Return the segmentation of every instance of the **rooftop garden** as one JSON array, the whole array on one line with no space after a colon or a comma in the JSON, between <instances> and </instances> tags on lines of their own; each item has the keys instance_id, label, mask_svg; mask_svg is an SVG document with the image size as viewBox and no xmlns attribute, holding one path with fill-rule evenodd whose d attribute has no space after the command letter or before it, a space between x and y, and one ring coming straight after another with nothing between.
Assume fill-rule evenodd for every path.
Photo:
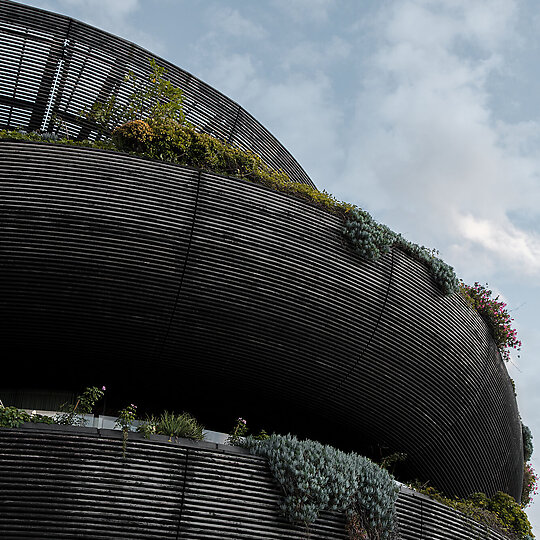
<instances>
[{"instance_id":1,"label":"rooftop garden","mask_svg":"<svg viewBox=\"0 0 540 540\"><path fill-rule=\"evenodd\" d=\"M346 453L330 446L309 440L300 440L292 435L268 434L264 431L250 435L246 420L239 417L227 438L227 444L244 447L254 454L266 458L271 472L282 494L278 510L291 524L304 526L308 537L311 524L315 522L322 511L342 512L346 516L348 536L352 540L387 540L397 538L399 524L395 518L395 503L400 489L391 473L392 456L382 459L379 464L355 453ZM490 498L482 493L473 493L466 499L448 498L431 487L414 481L410 487L460 512L473 521L498 532L513 540L528 540L533 538L531 527L524 510L536 492L537 477L529 466L531 487L521 505L506 493L498 492ZM122 431L121 447L118 451L124 460L129 460L129 434L136 430L149 440L155 435L165 435L171 439L186 438L195 441L204 440L204 427L189 413L164 412L157 416L138 417L137 406L132 403L117 412L116 428ZM28 422L86 427L86 415L90 415L105 393L106 387L87 387L74 401L63 404L55 415L43 415L0 404L0 427L17 428Z\"/></svg>"}]
</instances>

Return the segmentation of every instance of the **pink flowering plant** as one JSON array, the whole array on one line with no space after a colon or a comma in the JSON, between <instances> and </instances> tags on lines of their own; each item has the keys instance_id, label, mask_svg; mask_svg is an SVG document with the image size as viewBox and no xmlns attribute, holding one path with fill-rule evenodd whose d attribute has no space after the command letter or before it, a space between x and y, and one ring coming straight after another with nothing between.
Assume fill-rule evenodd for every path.
<instances>
[{"instance_id":1,"label":"pink flowering plant","mask_svg":"<svg viewBox=\"0 0 540 540\"><path fill-rule=\"evenodd\" d=\"M526 463L524 469L523 488L522 492L521 505L524 508L528 507L532 502L534 494L535 496L538 492L538 476L533 468L531 463Z\"/></svg>"},{"instance_id":2,"label":"pink flowering plant","mask_svg":"<svg viewBox=\"0 0 540 540\"><path fill-rule=\"evenodd\" d=\"M227 438L227 443L231 445L236 445L236 446L240 445L243 441L248 432L247 422L244 418L239 417L236 422L235 426Z\"/></svg>"},{"instance_id":3,"label":"pink flowering plant","mask_svg":"<svg viewBox=\"0 0 540 540\"><path fill-rule=\"evenodd\" d=\"M258 440L265 440L270 438L269 434L263 429L256 435L248 435L249 429L247 425L247 421L241 417L237 419L235 426L229 434L226 440L226 444L237 446L242 446L246 444L247 439Z\"/></svg>"},{"instance_id":4,"label":"pink flowering plant","mask_svg":"<svg viewBox=\"0 0 540 540\"><path fill-rule=\"evenodd\" d=\"M521 507L526 508L532 504L533 496L538 493L538 476L530 463L525 463L525 467L523 471L523 490L521 494Z\"/></svg>"},{"instance_id":5,"label":"pink flowering plant","mask_svg":"<svg viewBox=\"0 0 540 540\"><path fill-rule=\"evenodd\" d=\"M492 291L477 282L472 286L467 285L462 282L461 287L462 294L469 302L480 314L484 318L491 330L495 341L498 347L504 361L510 361L510 352L513 348L519 352L521 348L521 342L517 337L517 332L512 326L513 317L512 319L507 310L507 304L499 300L499 296L492 298Z\"/></svg>"}]
</instances>

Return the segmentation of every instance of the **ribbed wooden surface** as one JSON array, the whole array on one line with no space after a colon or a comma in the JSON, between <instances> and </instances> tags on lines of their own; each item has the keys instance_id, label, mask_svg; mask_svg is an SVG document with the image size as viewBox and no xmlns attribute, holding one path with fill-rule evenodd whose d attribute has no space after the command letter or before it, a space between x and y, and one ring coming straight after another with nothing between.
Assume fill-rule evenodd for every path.
<instances>
[{"instance_id":1,"label":"ribbed wooden surface","mask_svg":"<svg viewBox=\"0 0 540 540\"><path fill-rule=\"evenodd\" d=\"M257 153L271 167L284 170L294 181L313 185L308 175L276 138L238 104L187 72L127 41L67 17L5 0L0 0L0 52L2 59L0 82L0 127L52 130L54 116L64 121L72 137L86 138L96 136L90 126L80 122L79 113L97 101L105 102L111 95L116 95L118 104L126 104L130 91L123 78L129 70L144 78L150 69L149 59L155 58L157 63L168 70L168 77L174 85L182 89L185 98L184 107L187 119L201 130L240 147Z\"/></svg>"},{"instance_id":2,"label":"ribbed wooden surface","mask_svg":"<svg viewBox=\"0 0 540 540\"><path fill-rule=\"evenodd\" d=\"M481 539L502 540L506 537L484 525L480 524L460 513L423 495L415 492L405 487L402 487L396 506L401 540L473 540Z\"/></svg>"},{"instance_id":3,"label":"ribbed wooden surface","mask_svg":"<svg viewBox=\"0 0 540 540\"><path fill-rule=\"evenodd\" d=\"M250 455L240 449L186 441L168 443L166 437L156 437L147 441L133 433L128 441L126 460L122 458L120 432L60 427L32 426L19 429L0 429L0 535L2 539L44 538L63 539L79 538L108 539L232 539L304 539L303 528L290 526L279 514L280 490L274 482L264 459ZM467 520L457 512L404 488L396 505L402 540L464 540L480 538L502 539L501 535L487 533L484 528ZM311 539L346 540L344 515L323 513L310 529Z\"/></svg>"},{"instance_id":4,"label":"ribbed wooden surface","mask_svg":"<svg viewBox=\"0 0 540 540\"><path fill-rule=\"evenodd\" d=\"M0 334L5 362L16 364L21 376L10 380L9 387L75 391L89 384L107 384L112 396L160 411L164 408L189 409L214 429L228 430L236 417L248 415L268 430L294 433L374 455L399 451L408 454L401 471L406 478L428 480L444 492L464 496L476 491L504 491L519 498L522 478L522 447L519 417L510 380L483 320L458 296L442 297L424 268L398 251L375 263L355 259L342 244L339 219L293 198L250 183L118 153L37 143L0 141L0 215L1 239L0 290Z\"/></svg>"}]
</instances>

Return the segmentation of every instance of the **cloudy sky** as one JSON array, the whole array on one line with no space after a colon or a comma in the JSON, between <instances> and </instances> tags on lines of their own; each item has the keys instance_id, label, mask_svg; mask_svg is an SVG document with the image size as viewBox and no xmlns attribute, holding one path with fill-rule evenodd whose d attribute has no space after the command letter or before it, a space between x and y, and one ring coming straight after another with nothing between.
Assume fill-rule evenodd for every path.
<instances>
[{"instance_id":1,"label":"cloudy sky","mask_svg":"<svg viewBox=\"0 0 540 540\"><path fill-rule=\"evenodd\" d=\"M530 0L190 0L23 0L28 4L66 14L138 43L211 84L245 107L289 149L319 187L370 211L374 217L417 243L436 248L466 283L486 282L507 301L523 344L520 358L515 355L508 367L516 383L521 416L537 436L538 458L536 469L540 469L540 369L537 359L540 343L535 311L540 300L540 62L540 3ZM531 520L540 536L540 502L529 509Z\"/></svg>"}]
</instances>

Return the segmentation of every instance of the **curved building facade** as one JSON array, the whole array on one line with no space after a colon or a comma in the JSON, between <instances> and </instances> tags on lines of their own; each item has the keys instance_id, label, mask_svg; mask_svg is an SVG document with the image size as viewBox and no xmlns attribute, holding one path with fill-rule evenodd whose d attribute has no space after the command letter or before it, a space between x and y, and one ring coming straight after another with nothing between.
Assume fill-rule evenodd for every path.
<instances>
[{"instance_id":1,"label":"curved building facade","mask_svg":"<svg viewBox=\"0 0 540 540\"><path fill-rule=\"evenodd\" d=\"M62 130L67 129L70 136L82 139L96 137L95 127L81 119L80 112L91 107L95 101L105 102L112 96L116 96L116 104L121 105L128 103L130 91L124 79L129 70L142 79L151 71L150 61L153 57L158 64L167 69L167 78L183 91L186 119L202 131L235 145L259 154L266 164L276 169L282 169L294 181L314 185L307 174L280 142L242 107L194 76L161 58L130 42L70 18L6 0L0 0L0 37L2 56L2 76L0 80L0 128L52 131L55 119L64 122Z\"/></svg>"},{"instance_id":2,"label":"curved building facade","mask_svg":"<svg viewBox=\"0 0 540 540\"><path fill-rule=\"evenodd\" d=\"M48 389L62 391L104 383L121 405L132 400L150 412L187 409L212 428L227 431L232 419L246 415L269 431L290 432L378 458L396 451L408 455L398 472L401 478L425 480L451 496L502 490L520 500L524 459L521 426L512 385L487 325L459 294L443 298L424 267L397 249L376 262L360 260L345 247L339 219L298 199L246 181L112 151L26 141L0 140L0 225L2 232L0 291L1 338L7 361L19 366L20 376L8 384L11 392ZM151 55L134 45L71 19L0 0L0 38L10 75L0 81L0 127L48 128L53 114L64 120L75 137L93 136L92 127L79 120L76 113L96 100L122 93L121 79L128 68L144 75ZM258 153L268 165L283 169L295 182L312 182L284 147L239 106L187 73L158 59L169 71L172 82L185 92L187 119L206 132ZM17 445L35 433L1 430L0 444ZM178 480L171 512L184 513L185 492ZM183 451L159 447L164 459L181 466ZM39 431L43 444L71 446L72 442ZM416 512L413 495L401 496L403 512ZM13 503L24 516L30 500L23 495ZM168 516L162 520L178 531L183 518ZM249 507L235 519L257 522ZM58 478L59 502L68 491L60 474ZM220 501L201 503L211 515ZM97 452L111 444L97 435ZM150 443L138 440L133 448L154 449ZM123 486L123 470L110 482ZM212 476L202 460L198 474ZM73 432L75 446L87 435ZM215 538L201 531L189 538ZM5 522L16 523L18 509ZM44 456L37 467L50 468ZM320 537L339 538L323 531Z\"/></svg>"},{"instance_id":3,"label":"curved building facade","mask_svg":"<svg viewBox=\"0 0 540 540\"><path fill-rule=\"evenodd\" d=\"M376 263L358 260L341 242L339 219L289 196L247 182L113 152L38 143L0 141L2 221L6 249L2 280L2 339L13 357L33 366L23 381L28 387L83 386L88 380L88 371L70 369L74 358L124 398L149 401L163 407L190 407L225 431L232 419L246 412L276 432L292 432L376 456L379 448L408 454L402 475L430 481L446 492L463 496L475 491L505 491L519 498L523 463L520 423L512 386L486 325L459 295L442 298L424 267L397 250Z\"/></svg>"},{"instance_id":4,"label":"curved building facade","mask_svg":"<svg viewBox=\"0 0 540 540\"><path fill-rule=\"evenodd\" d=\"M0 504L3 510L0 514L0 529L3 538L100 538L130 540L155 538L161 540L194 539L280 539L305 540L307 531L302 527L293 527L277 513L280 494L263 458L253 456L238 448L207 443L167 442L167 437L157 435L153 441L145 441L138 433L129 436L126 461L123 457L120 432L53 426L31 425L24 429L0 429ZM477 540L504 540L503 536L469 520L465 516L422 495L402 487L396 506L401 540ZM310 528L310 539L315 540L347 540L346 524L342 514L323 512Z\"/></svg>"}]
</instances>

